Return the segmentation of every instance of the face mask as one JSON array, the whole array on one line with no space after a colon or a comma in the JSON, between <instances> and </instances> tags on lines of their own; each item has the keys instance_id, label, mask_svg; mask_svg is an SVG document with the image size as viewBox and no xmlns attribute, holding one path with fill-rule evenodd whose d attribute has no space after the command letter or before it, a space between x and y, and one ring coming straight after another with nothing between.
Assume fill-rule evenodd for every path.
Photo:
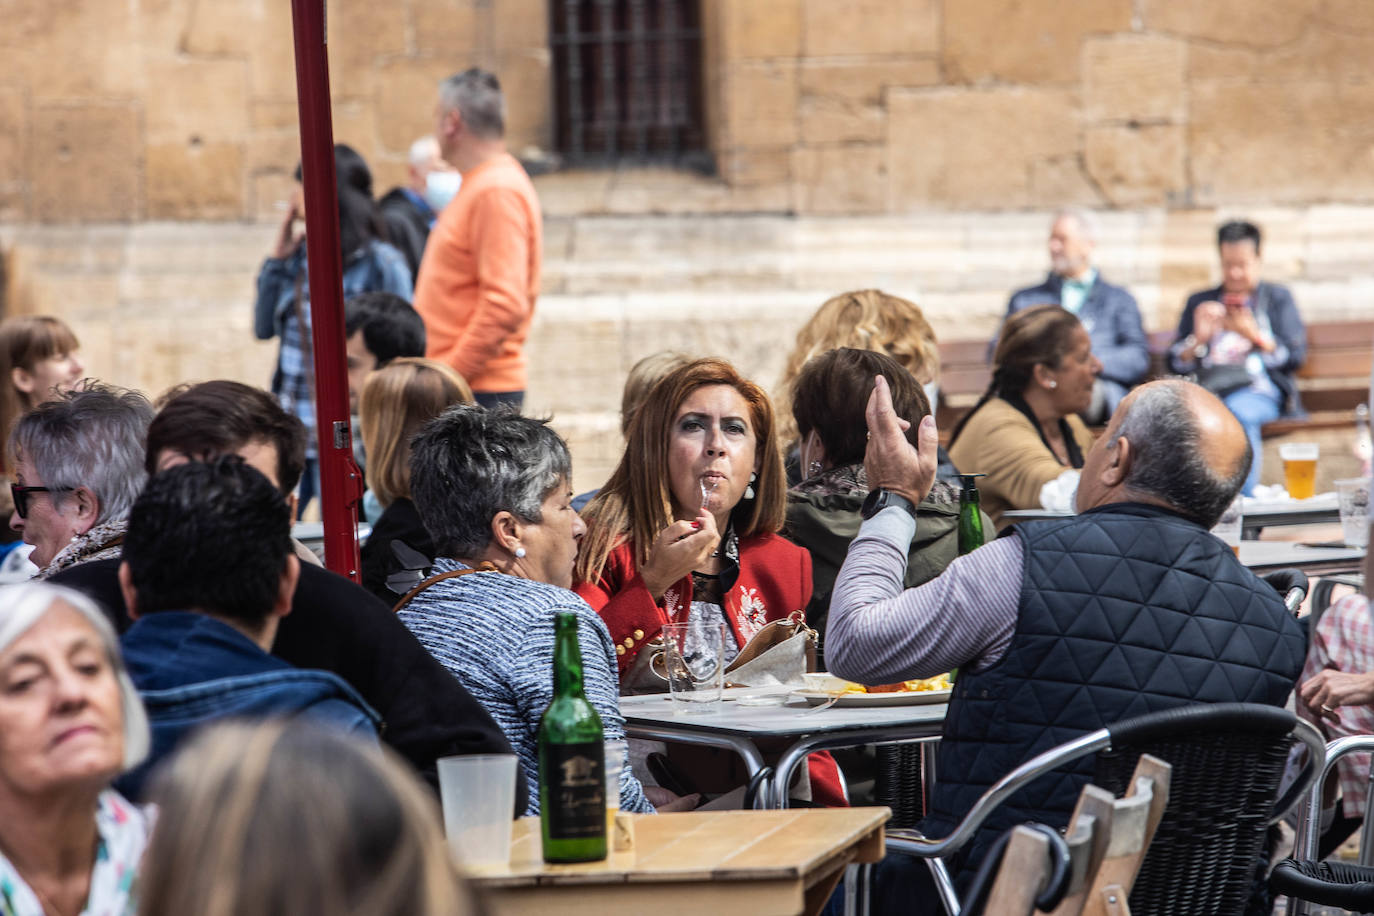
<instances>
[{"instance_id":1,"label":"face mask","mask_svg":"<svg viewBox=\"0 0 1374 916\"><path fill-rule=\"evenodd\" d=\"M932 413L936 410L938 401L939 387L938 382L930 382L922 386L929 403Z\"/></svg>"},{"instance_id":2,"label":"face mask","mask_svg":"<svg viewBox=\"0 0 1374 916\"><path fill-rule=\"evenodd\" d=\"M426 178L426 186L423 196L425 200L436 213L441 211L458 192L462 179L458 172L450 171L430 171Z\"/></svg>"}]
</instances>

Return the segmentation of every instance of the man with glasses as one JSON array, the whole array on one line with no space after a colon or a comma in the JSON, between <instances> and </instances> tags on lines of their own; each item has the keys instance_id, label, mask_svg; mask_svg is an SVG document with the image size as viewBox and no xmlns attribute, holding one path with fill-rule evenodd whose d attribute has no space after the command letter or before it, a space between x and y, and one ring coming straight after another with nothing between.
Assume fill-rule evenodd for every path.
<instances>
[{"instance_id":1,"label":"man with glasses","mask_svg":"<svg viewBox=\"0 0 1374 916\"><path fill-rule=\"evenodd\" d=\"M33 549L28 559L39 569L38 579L82 563L119 556L128 512L147 477L143 468L145 436L154 411L143 394L93 382L82 389L61 394L22 417L12 431L10 445L16 457L15 480L11 487L15 508L9 523Z\"/></svg>"}]
</instances>

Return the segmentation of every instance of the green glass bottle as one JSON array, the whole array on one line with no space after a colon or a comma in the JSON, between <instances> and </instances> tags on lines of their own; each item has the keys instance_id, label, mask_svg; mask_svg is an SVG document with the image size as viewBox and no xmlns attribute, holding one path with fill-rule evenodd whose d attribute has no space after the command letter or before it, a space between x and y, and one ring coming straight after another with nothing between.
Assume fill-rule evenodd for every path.
<instances>
[{"instance_id":1,"label":"green glass bottle","mask_svg":"<svg viewBox=\"0 0 1374 916\"><path fill-rule=\"evenodd\" d=\"M540 801L543 857L547 863L569 863L604 860L607 856L606 808L604 765L605 748L602 721L584 693L582 660L578 640L578 618L573 612L556 614L556 639L553 664L554 693L551 703L541 719L538 735Z\"/></svg>"},{"instance_id":2,"label":"green glass bottle","mask_svg":"<svg viewBox=\"0 0 1374 916\"><path fill-rule=\"evenodd\" d=\"M985 542L980 505L980 497L976 485L976 479L986 475L980 474L959 474L963 489L961 493L958 532L958 554L962 556L982 546Z\"/></svg>"}]
</instances>

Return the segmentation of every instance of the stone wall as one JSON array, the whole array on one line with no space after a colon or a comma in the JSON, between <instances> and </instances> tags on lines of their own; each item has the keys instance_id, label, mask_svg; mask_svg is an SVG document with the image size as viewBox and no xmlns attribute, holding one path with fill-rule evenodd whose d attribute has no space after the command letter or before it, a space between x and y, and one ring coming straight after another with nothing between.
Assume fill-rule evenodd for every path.
<instances>
[{"instance_id":1,"label":"stone wall","mask_svg":"<svg viewBox=\"0 0 1374 916\"><path fill-rule=\"evenodd\" d=\"M580 173L579 212L795 212L811 214L903 213L934 209L1025 209L1058 206L1169 207L1374 201L1374 3L1355 0L701 0L707 129L719 176L674 199L619 183L614 172ZM288 188L298 152L290 5L283 0L10 0L0 41L0 223L234 219L273 217ZM408 143L431 128L435 83L472 62L497 70L510 96L510 138L517 151L549 146L553 131L547 0L327 0L336 139L355 145L375 167L379 189L401 179Z\"/></svg>"}]
</instances>

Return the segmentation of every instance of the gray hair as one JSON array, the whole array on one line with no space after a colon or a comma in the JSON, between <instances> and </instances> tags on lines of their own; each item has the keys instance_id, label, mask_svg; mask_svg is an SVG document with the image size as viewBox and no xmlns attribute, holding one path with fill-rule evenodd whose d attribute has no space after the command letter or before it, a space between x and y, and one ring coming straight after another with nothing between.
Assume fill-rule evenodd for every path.
<instances>
[{"instance_id":1,"label":"gray hair","mask_svg":"<svg viewBox=\"0 0 1374 916\"><path fill-rule=\"evenodd\" d=\"M410 461L412 498L440 556L475 559L492 540L491 520L500 512L507 511L527 523L542 521L541 505L553 488L570 480L572 462L565 442L542 420L524 417L505 407L490 411L475 405L461 405L450 408L424 426L413 441Z\"/></svg>"},{"instance_id":2,"label":"gray hair","mask_svg":"<svg viewBox=\"0 0 1374 916\"><path fill-rule=\"evenodd\" d=\"M123 723L124 749L123 767L127 770L139 764L148 754L151 739L148 719L139 694L125 668L115 631L106 616L89 597L72 589L43 582L30 582L0 587L0 654L2 654L60 602L68 606L81 615L96 633L114 672L120 694Z\"/></svg>"},{"instance_id":3,"label":"gray hair","mask_svg":"<svg viewBox=\"0 0 1374 916\"><path fill-rule=\"evenodd\" d=\"M484 139L498 139L504 135L506 114L505 101L499 81L495 75L479 68L474 67L445 79L440 85L440 99L444 110L456 110L469 131L475 136Z\"/></svg>"},{"instance_id":4,"label":"gray hair","mask_svg":"<svg viewBox=\"0 0 1374 916\"><path fill-rule=\"evenodd\" d=\"M432 134L419 138L412 143L409 149L408 158L409 164L418 168L428 166L433 158L439 154L440 150L437 140Z\"/></svg>"},{"instance_id":5,"label":"gray hair","mask_svg":"<svg viewBox=\"0 0 1374 916\"><path fill-rule=\"evenodd\" d=\"M53 507L60 507L72 490L85 485L100 503L97 524L125 518L148 477L144 465L147 431L155 411L146 397L138 392L89 381L82 388L60 394L20 418L10 436L11 452L27 463L49 489Z\"/></svg>"},{"instance_id":6,"label":"gray hair","mask_svg":"<svg viewBox=\"0 0 1374 916\"><path fill-rule=\"evenodd\" d=\"M1100 226L1097 218L1090 210L1074 207L1058 209L1051 222L1051 227L1060 220L1066 218L1074 220L1077 224L1082 235L1090 241L1095 243L1100 238Z\"/></svg>"},{"instance_id":7,"label":"gray hair","mask_svg":"<svg viewBox=\"0 0 1374 916\"><path fill-rule=\"evenodd\" d=\"M1131 443L1135 458L1124 484L1129 490L1159 498L1177 511L1209 529L1214 526L1241 488L1253 459L1253 452L1247 438L1243 460L1228 474L1221 474L1202 457L1201 434L1190 396L1194 384L1181 380L1166 380L1154 383L1137 391L1129 404L1109 447L1114 447L1115 438L1124 437Z\"/></svg>"}]
</instances>

